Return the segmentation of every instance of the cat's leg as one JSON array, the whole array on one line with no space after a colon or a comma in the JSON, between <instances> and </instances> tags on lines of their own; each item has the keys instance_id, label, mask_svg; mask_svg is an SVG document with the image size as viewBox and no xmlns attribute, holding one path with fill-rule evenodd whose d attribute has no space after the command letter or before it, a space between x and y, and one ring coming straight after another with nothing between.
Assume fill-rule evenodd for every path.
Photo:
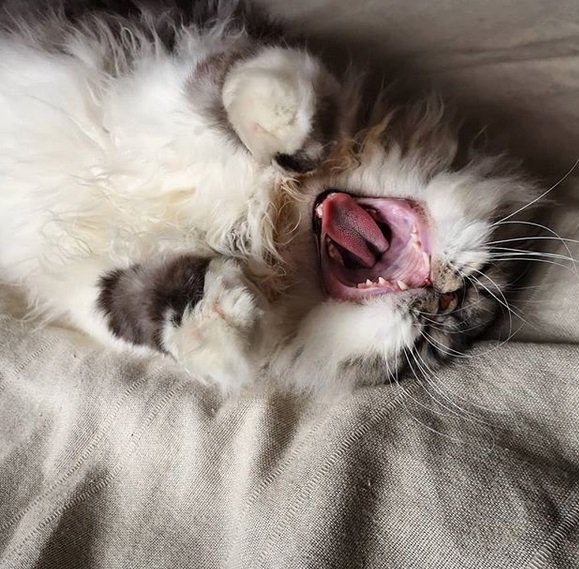
<instances>
[{"instance_id":1,"label":"cat's leg","mask_svg":"<svg viewBox=\"0 0 579 569\"><path fill-rule=\"evenodd\" d=\"M218 258L208 262L191 255L184 255L167 260L113 271L100 279L98 305L112 334L116 337L136 345L142 345L171 355L194 377L217 385L224 391L233 391L254 379L248 346L260 313L254 296L247 287L240 267L235 260Z\"/></svg>"},{"instance_id":2,"label":"cat's leg","mask_svg":"<svg viewBox=\"0 0 579 569\"><path fill-rule=\"evenodd\" d=\"M314 169L327 150L336 124L338 86L336 81L319 61L304 51L275 47L264 49L253 57L241 60L234 64L225 77L222 93L222 98L228 119L236 133L257 161L263 164L273 162L287 172L304 173Z\"/></svg>"}]
</instances>

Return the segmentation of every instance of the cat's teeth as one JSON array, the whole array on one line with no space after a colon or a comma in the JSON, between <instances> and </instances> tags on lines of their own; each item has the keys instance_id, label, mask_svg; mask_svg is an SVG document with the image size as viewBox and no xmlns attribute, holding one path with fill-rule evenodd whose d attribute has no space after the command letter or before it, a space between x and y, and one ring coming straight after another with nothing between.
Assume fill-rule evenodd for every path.
<instances>
[{"instance_id":1,"label":"cat's teeth","mask_svg":"<svg viewBox=\"0 0 579 569\"><path fill-rule=\"evenodd\" d=\"M372 280L368 279L367 278L366 282L356 284L357 288L361 289L365 289L377 287L377 286L386 284L386 282L381 276L377 282L373 282Z\"/></svg>"},{"instance_id":2,"label":"cat's teeth","mask_svg":"<svg viewBox=\"0 0 579 569\"><path fill-rule=\"evenodd\" d=\"M422 252L422 258L424 263L428 266L430 265L430 259L429 255L425 252Z\"/></svg>"},{"instance_id":3,"label":"cat's teeth","mask_svg":"<svg viewBox=\"0 0 579 569\"><path fill-rule=\"evenodd\" d=\"M420 250L421 250L422 246L422 242L419 238L416 228L411 232L411 240L413 245L415 249Z\"/></svg>"},{"instance_id":4,"label":"cat's teeth","mask_svg":"<svg viewBox=\"0 0 579 569\"><path fill-rule=\"evenodd\" d=\"M328 253L331 258L337 261L342 262L342 258L339 252L335 246L330 242L328 245Z\"/></svg>"},{"instance_id":5,"label":"cat's teeth","mask_svg":"<svg viewBox=\"0 0 579 569\"><path fill-rule=\"evenodd\" d=\"M315 211L317 216L317 217L322 218L323 214L323 204L319 204L321 205L318 205Z\"/></svg>"},{"instance_id":6,"label":"cat's teeth","mask_svg":"<svg viewBox=\"0 0 579 569\"><path fill-rule=\"evenodd\" d=\"M393 281L391 282L387 280L380 276L374 283L372 280L368 279L364 282L359 283L356 285L358 289L366 289L380 287L384 287L389 285L393 285ZM409 287L405 282L401 281L397 281L398 287L402 290L407 290Z\"/></svg>"}]
</instances>

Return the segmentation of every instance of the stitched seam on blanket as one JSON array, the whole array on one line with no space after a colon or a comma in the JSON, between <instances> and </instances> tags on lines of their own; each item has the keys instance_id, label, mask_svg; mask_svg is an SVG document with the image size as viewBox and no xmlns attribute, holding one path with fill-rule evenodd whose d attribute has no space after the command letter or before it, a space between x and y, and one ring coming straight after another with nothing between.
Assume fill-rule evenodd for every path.
<instances>
[{"instance_id":1,"label":"stitched seam on blanket","mask_svg":"<svg viewBox=\"0 0 579 569\"><path fill-rule=\"evenodd\" d=\"M329 457L315 475L309 481L289 508L285 516L273 530L264 548L257 559L255 567L264 567L263 563L266 557L279 538L289 522L300 509L303 503L308 497L315 486L317 486L321 479L326 476L337 460L341 458L358 439L367 434L376 422L384 419L390 411L393 406L405 396L410 396L422 387L420 384L412 384L409 388L399 391L399 394L390 401L368 421L362 424L346 438L344 444Z\"/></svg>"},{"instance_id":2,"label":"stitched seam on blanket","mask_svg":"<svg viewBox=\"0 0 579 569\"><path fill-rule=\"evenodd\" d=\"M563 509L567 510L563 515L561 520L555 529L542 545L535 553L532 558L526 566L526 569L543 569L549 560L549 556L558 548L574 527L579 524L579 486L575 486L571 491L565 502Z\"/></svg>"},{"instance_id":3,"label":"stitched seam on blanket","mask_svg":"<svg viewBox=\"0 0 579 569\"><path fill-rule=\"evenodd\" d=\"M231 545L225 565L227 568L232 561L232 557L237 549L241 535L241 527L251 507L262 493L294 460L320 429L334 418L331 414L323 421L321 421L314 425L302 440L285 459L278 464L275 469L266 476L251 493L245 506L240 513L238 521L233 532L235 539L234 543Z\"/></svg>"},{"instance_id":4,"label":"stitched seam on blanket","mask_svg":"<svg viewBox=\"0 0 579 569\"><path fill-rule=\"evenodd\" d=\"M87 498L105 488L119 475L126 463L126 459L130 458L134 453L143 435L156 418L161 411L186 384L186 381L177 379L175 386L169 391L164 396L151 411L134 437L132 437L128 446L129 452L121 452L117 463L107 476L103 477L100 481L95 480L83 493L63 505L45 519L25 536L22 540L7 551L4 558L4 562L9 561L10 557L14 557L19 555L26 544L30 540L49 524L71 508L81 503Z\"/></svg>"},{"instance_id":5,"label":"stitched seam on blanket","mask_svg":"<svg viewBox=\"0 0 579 569\"><path fill-rule=\"evenodd\" d=\"M15 366L14 369L9 372L12 376L21 372L29 366L32 361L44 353L50 348L54 347L57 343L57 339L56 338L52 339L42 339L43 344L33 352L29 354L25 361ZM3 393L6 387L6 383L4 380L0 385L0 395Z\"/></svg>"},{"instance_id":6,"label":"stitched seam on blanket","mask_svg":"<svg viewBox=\"0 0 579 569\"><path fill-rule=\"evenodd\" d=\"M121 408L124 401L139 387L145 383L158 372L163 366L159 366L150 373L132 384L123 394L113 409L113 412L107 416L107 420L103 426L96 432L91 442L80 457L70 469L58 480L53 483L39 496L23 510L4 523L0 527L0 533L4 532L20 520L31 510L40 504L52 493L53 493L73 475L84 463L97 448L103 439L109 428L116 418Z\"/></svg>"}]
</instances>

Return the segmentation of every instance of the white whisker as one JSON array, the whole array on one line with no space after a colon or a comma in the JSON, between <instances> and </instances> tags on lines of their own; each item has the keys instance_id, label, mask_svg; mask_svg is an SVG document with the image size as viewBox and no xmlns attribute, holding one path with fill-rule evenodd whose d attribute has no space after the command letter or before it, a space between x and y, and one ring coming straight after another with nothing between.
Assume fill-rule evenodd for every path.
<instances>
[{"instance_id":1,"label":"white whisker","mask_svg":"<svg viewBox=\"0 0 579 569\"><path fill-rule=\"evenodd\" d=\"M434 381L429 382L435 390L455 408L457 409L459 418L462 414L463 415L477 423L487 425L491 424L480 417L457 404L451 400L449 396L441 390L439 386L436 385ZM415 353L415 360L417 357L431 374L434 379L438 378L432 369L425 360L419 353ZM453 392L449 392L455 397L467 404L471 405L473 403ZM420 365L417 359L416 364Z\"/></svg>"},{"instance_id":2,"label":"white whisker","mask_svg":"<svg viewBox=\"0 0 579 569\"><path fill-rule=\"evenodd\" d=\"M525 205L516 210L494 224L492 225L496 225L500 223L503 223L522 211L523 211L542 199L567 179L572 173L575 169L579 163L579 159L578 158L565 175L557 182L544 192Z\"/></svg>"},{"instance_id":3,"label":"white whisker","mask_svg":"<svg viewBox=\"0 0 579 569\"><path fill-rule=\"evenodd\" d=\"M503 306L510 312L518 318L527 324L531 325L513 308L509 304L504 294L501 289L494 280L490 278L487 274L481 271L474 269L480 275L488 280L494 287L495 285L497 292L501 295L502 300L499 299L489 288L482 284L481 280L471 275L471 278L475 279L478 283L484 289ZM509 329L509 335L512 331L512 328Z\"/></svg>"},{"instance_id":4,"label":"white whisker","mask_svg":"<svg viewBox=\"0 0 579 569\"><path fill-rule=\"evenodd\" d=\"M509 305L504 294L496 284L484 273L475 269L474 270L482 276L486 277L491 283L495 285L501 295L503 300L498 297L487 287L477 278L472 275L466 277L476 284L477 283L482 288L490 295L502 306L506 308L509 320L509 337L513 331L513 322L512 317L513 315L518 316L521 320L525 321L525 319L517 315L516 313Z\"/></svg>"},{"instance_id":5,"label":"white whisker","mask_svg":"<svg viewBox=\"0 0 579 569\"><path fill-rule=\"evenodd\" d=\"M501 224L518 224L522 225L535 227L545 231L552 235L560 241L570 257L574 257L573 256L570 249L565 239L560 236L557 232L550 228L542 224L534 222L528 221L511 220L501 222ZM576 266L575 268L576 272L577 270Z\"/></svg>"},{"instance_id":6,"label":"white whisker","mask_svg":"<svg viewBox=\"0 0 579 569\"><path fill-rule=\"evenodd\" d=\"M408 351L404 347L403 352L405 357L415 379L423 388L424 392L428 394L434 401L449 411L444 405L430 394L424 386L411 364L408 355ZM458 443L461 440L447 435L427 425L421 421L411 413L409 413L410 417L415 421L428 430L447 439L451 440ZM438 410L427 406L415 398L411 397L414 402L428 412L444 418L448 417L449 415ZM456 413L451 413L455 416L456 416ZM407 390L405 393L408 394Z\"/></svg>"},{"instance_id":7,"label":"white whisker","mask_svg":"<svg viewBox=\"0 0 579 569\"><path fill-rule=\"evenodd\" d=\"M514 261L531 262L539 262L548 264L563 268L567 270L575 272L571 266L560 263L546 259L522 257L509 256L505 254L505 256L497 256L493 258L498 261L510 262Z\"/></svg>"},{"instance_id":8,"label":"white whisker","mask_svg":"<svg viewBox=\"0 0 579 569\"><path fill-rule=\"evenodd\" d=\"M571 262L575 264L576 260L574 257L556 253L543 252L535 251L530 251L521 249L505 247L494 247L492 251L504 251L516 253L522 256L536 257L553 258L566 260Z\"/></svg>"},{"instance_id":9,"label":"white whisker","mask_svg":"<svg viewBox=\"0 0 579 569\"><path fill-rule=\"evenodd\" d=\"M543 236L528 236L526 237L522 237L505 239L487 242L487 245L503 244L512 242L529 241L541 240L556 241L561 241L575 244L579 244L579 240L575 239L559 237Z\"/></svg>"},{"instance_id":10,"label":"white whisker","mask_svg":"<svg viewBox=\"0 0 579 569\"><path fill-rule=\"evenodd\" d=\"M436 376L431 368L420 354L412 350L410 353L415 363L422 373L422 375L427 383L442 400L441 400L429 393L433 400L456 417L461 418L464 416L470 416L469 412L454 403L447 394L444 393L435 382ZM474 421L479 419L473 416ZM429 377L429 372L432 377ZM444 402L448 402L448 405Z\"/></svg>"}]
</instances>

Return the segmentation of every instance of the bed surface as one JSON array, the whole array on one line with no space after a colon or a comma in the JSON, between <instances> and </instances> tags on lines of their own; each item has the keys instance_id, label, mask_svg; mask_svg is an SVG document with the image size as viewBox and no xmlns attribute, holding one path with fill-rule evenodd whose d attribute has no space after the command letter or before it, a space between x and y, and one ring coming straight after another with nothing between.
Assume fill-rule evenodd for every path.
<instances>
[{"instance_id":1,"label":"bed surface","mask_svg":"<svg viewBox=\"0 0 579 569\"><path fill-rule=\"evenodd\" d=\"M428 386L411 383L366 389L331 404L290 397L248 396L223 402L209 390L190 381L166 360L137 361L101 350L76 332L59 329L38 330L9 316L10 294L5 288L0 294L0 475L0 567L57 569L130 568L232 569L237 568L341 568L572 569L579 565L579 277L572 271L542 262L530 275L520 306L527 322L514 323L519 332L511 342L482 342L467 358L435 374ZM460 107L482 117L549 187L567 174L579 156L579 4L572 0L405 1L401 0L262 0L273 12L337 58L349 52L387 70L403 69L452 96ZM556 202L544 223L567 237L579 237L579 179L574 171L551 193Z\"/></svg>"}]
</instances>

